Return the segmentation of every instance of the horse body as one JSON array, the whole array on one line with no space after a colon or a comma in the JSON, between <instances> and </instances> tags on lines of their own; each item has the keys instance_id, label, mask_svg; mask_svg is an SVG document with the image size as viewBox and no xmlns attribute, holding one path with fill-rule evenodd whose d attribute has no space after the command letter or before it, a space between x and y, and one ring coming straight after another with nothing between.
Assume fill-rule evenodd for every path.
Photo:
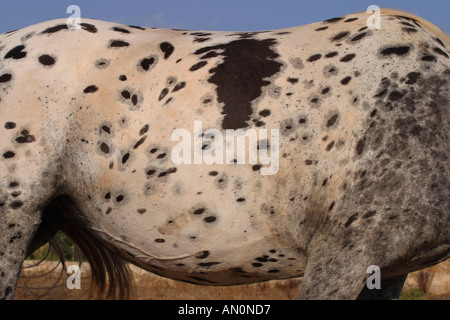
<instances>
[{"instance_id":1,"label":"horse body","mask_svg":"<svg viewBox=\"0 0 450 320\"><path fill-rule=\"evenodd\" d=\"M145 269L169 278L205 285L233 285L304 276L299 298L330 298L345 299L398 296L407 273L449 258L449 87L449 39L435 27L420 18L396 11L383 11L382 29L367 29L365 12L296 28L261 32L196 32L180 30L155 30L84 19L80 29L70 30L62 20L43 23L0 36L0 121L0 182L0 297L11 298L23 258L33 249L49 240L56 230L83 230L85 247L92 243ZM227 130L246 130L256 135L257 148L279 156L276 171L263 175L270 163L250 163L251 145L249 141L244 164L224 154L223 163L187 162L176 165L174 148L181 142L172 137L177 128L191 133L192 157L213 150L216 156L228 145L217 136ZM370 265L381 267L382 289L375 292L364 287ZM277 130L279 136L263 136L263 130ZM194 125L201 120L201 131Z\"/></svg>"}]
</instances>

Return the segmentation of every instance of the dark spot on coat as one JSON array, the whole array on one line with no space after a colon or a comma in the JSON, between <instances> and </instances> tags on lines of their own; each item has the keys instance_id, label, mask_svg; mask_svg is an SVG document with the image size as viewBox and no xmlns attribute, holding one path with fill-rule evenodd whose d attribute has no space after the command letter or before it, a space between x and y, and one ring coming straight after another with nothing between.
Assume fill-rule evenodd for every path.
<instances>
[{"instance_id":1,"label":"dark spot on coat","mask_svg":"<svg viewBox=\"0 0 450 320\"><path fill-rule=\"evenodd\" d=\"M421 59L422 61L431 62L437 62L437 57L433 55L429 54L430 55L424 55Z\"/></svg>"},{"instance_id":2,"label":"dark spot on coat","mask_svg":"<svg viewBox=\"0 0 450 320\"><path fill-rule=\"evenodd\" d=\"M109 47L112 48L126 47L129 46L129 43L122 40L111 40L109 44Z\"/></svg>"},{"instance_id":3,"label":"dark spot on coat","mask_svg":"<svg viewBox=\"0 0 450 320\"><path fill-rule=\"evenodd\" d=\"M350 216L345 224L345 228L347 228L357 219L358 213L356 213Z\"/></svg>"},{"instance_id":4,"label":"dark spot on coat","mask_svg":"<svg viewBox=\"0 0 450 320\"><path fill-rule=\"evenodd\" d=\"M329 207L328 210L329 212L334 208L335 204L334 200Z\"/></svg>"},{"instance_id":5,"label":"dark spot on coat","mask_svg":"<svg viewBox=\"0 0 450 320\"><path fill-rule=\"evenodd\" d=\"M23 202L19 201L14 201L8 206L11 208L15 210L16 210L22 207L23 206Z\"/></svg>"},{"instance_id":6,"label":"dark spot on coat","mask_svg":"<svg viewBox=\"0 0 450 320\"><path fill-rule=\"evenodd\" d=\"M108 126L104 125L101 127L101 130L107 133L107 134L111 134L110 128Z\"/></svg>"},{"instance_id":7,"label":"dark spot on coat","mask_svg":"<svg viewBox=\"0 0 450 320\"><path fill-rule=\"evenodd\" d=\"M169 92L169 89L168 88L164 88L161 92L158 99L160 101L166 97Z\"/></svg>"},{"instance_id":8,"label":"dark spot on coat","mask_svg":"<svg viewBox=\"0 0 450 320\"><path fill-rule=\"evenodd\" d=\"M139 209L137 209L137 212L140 214L145 214L147 210L143 208Z\"/></svg>"},{"instance_id":9,"label":"dark spot on coat","mask_svg":"<svg viewBox=\"0 0 450 320\"><path fill-rule=\"evenodd\" d=\"M19 183L17 182L12 182L9 184L9 188L15 188L19 186Z\"/></svg>"},{"instance_id":10,"label":"dark spot on coat","mask_svg":"<svg viewBox=\"0 0 450 320\"><path fill-rule=\"evenodd\" d=\"M394 16L398 19L405 20L409 21L413 23L417 26L421 28L421 26L417 20L413 18L400 15L396 15Z\"/></svg>"},{"instance_id":11,"label":"dark spot on coat","mask_svg":"<svg viewBox=\"0 0 450 320\"><path fill-rule=\"evenodd\" d=\"M27 40L32 38L36 33L35 31L32 31L28 33L21 38L20 37L20 41L24 42L27 41Z\"/></svg>"},{"instance_id":12,"label":"dark spot on coat","mask_svg":"<svg viewBox=\"0 0 450 320\"><path fill-rule=\"evenodd\" d=\"M339 60L342 62L348 62L352 60L356 55L357 54L348 54Z\"/></svg>"},{"instance_id":13,"label":"dark spot on coat","mask_svg":"<svg viewBox=\"0 0 450 320\"><path fill-rule=\"evenodd\" d=\"M373 211L369 211L361 218L366 219L371 218L373 216L378 212L376 211L371 210Z\"/></svg>"},{"instance_id":14,"label":"dark spot on coat","mask_svg":"<svg viewBox=\"0 0 450 320\"><path fill-rule=\"evenodd\" d=\"M110 60L104 59L105 58L100 58L94 62L95 67L101 70L104 69L106 69L110 64Z\"/></svg>"},{"instance_id":15,"label":"dark spot on coat","mask_svg":"<svg viewBox=\"0 0 450 320\"><path fill-rule=\"evenodd\" d=\"M289 77L287 80L289 83L294 84L298 83L299 79L297 78L293 78Z\"/></svg>"},{"instance_id":16,"label":"dark spot on coat","mask_svg":"<svg viewBox=\"0 0 450 320\"><path fill-rule=\"evenodd\" d=\"M67 30L69 29L67 25L68 24L60 24L62 25L57 25L53 27L48 28L41 33L44 34L48 34L57 32L63 30Z\"/></svg>"},{"instance_id":17,"label":"dark spot on coat","mask_svg":"<svg viewBox=\"0 0 450 320\"><path fill-rule=\"evenodd\" d=\"M368 33L364 32L356 36L351 39L352 42L355 42L365 37L367 34Z\"/></svg>"},{"instance_id":18,"label":"dark spot on coat","mask_svg":"<svg viewBox=\"0 0 450 320\"><path fill-rule=\"evenodd\" d=\"M9 159L14 157L15 155L15 153L11 151L8 151L4 153L3 156L5 159Z\"/></svg>"},{"instance_id":19,"label":"dark spot on coat","mask_svg":"<svg viewBox=\"0 0 450 320\"><path fill-rule=\"evenodd\" d=\"M196 256L197 259L206 259L210 254L210 252L208 251L203 251L198 254Z\"/></svg>"},{"instance_id":20,"label":"dark spot on coat","mask_svg":"<svg viewBox=\"0 0 450 320\"><path fill-rule=\"evenodd\" d=\"M415 28L410 28L404 27L403 26L402 31L407 33L409 34L413 33L417 33L419 31Z\"/></svg>"},{"instance_id":21,"label":"dark spot on coat","mask_svg":"<svg viewBox=\"0 0 450 320\"><path fill-rule=\"evenodd\" d=\"M160 48L164 53L164 59L165 59L169 58L172 53L173 53L174 49L173 45L167 42L164 42L160 44Z\"/></svg>"},{"instance_id":22,"label":"dark spot on coat","mask_svg":"<svg viewBox=\"0 0 450 320\"><path fill-rule=\"evenodd\" d=\"M214 216L209 216L205 218L204 217L204 221L207 223L212 223L216 221L218 219Z\"/></svg>"},{"instance_id":23,"label":"dark spot on coat","mask_svg":"<svg viewBox=\"0 0 450 320\"><path fill-rule=\"evenodd\" d=\"M281 271L277 269L276 269L271 269L267 272L270 273L277 273Z\"/></svg>"},{"instance_id":24,"label":"dark spot on coat","mask_svg":"<svg viewBox=\"0 0 450 320\"><path fill-rule=\"evenodd\" d=\"M84 93L93 93L97 91L98 89L98 87L94 85L90 85L92 86L89 86L84 89Z\"/></svg>"},{"instance_id":25,"label":"dark spot on coat","mask_svg":"<svg viewBox=\"0 0 450 320\"><path fill-rule=\"evenodd\" d=\"M168 175L172 173L174 173L178 170L177 169L176 167L171 167L173 168L170 168L166 171L165 172L161 172L158 176L159 177L166 177L164 176Z\"/></svg>"},{"instance_id":26,"label":"dark spot on coat","mask_svg":"<svg viewBox=\"0 0 450 320\"><path fill-rule=\"evenodd\" d=\"M212 52L209 52L206 54L200 57L200 59L208 59L213 58L219 56L219 53L215 51L210 51Z\"/></svg>"},{"instance_id":27,"label":"dark spot on coat","mask_svg":"<svg viewBox=\"0 0 450 320\"><path fill-rule=\"evenodd\" d=\"M133 94L131 98L131 102L132 102L134 106L136 106L138 102L138 98L136 94Z\"/></svg>"},{"instance_id":28,"label":"dark spot on coat","mask_svg":"<svg viewBox=\"0 0 450 320\"><path fill-rule=\"evenodd\" d=\"M112 30L118 32L127 34L131 32L130 31L126 29L118 27L113 27Z\"/></svg>"},{"instance_id":29,"label":"dark spot on coat","mask_svg":"<svg viewBox=\"0 0 450 320\"><path fill-rule=\"evenodd\" d=\"M211 39L212 38L208 38L196 37L193 42L196 43L200 43L205 42Z\"/></svg>"},{"instance_id":30,"label":"dark spot on coat","mask_svg":"<svg viewBox=\"0 0 450 320\"><path fill-rule=\"evenodd\" d=\"M171 91L174 92L178 91L182 89L186 86L186 82L185 83L184 81L179 83L174 87L175 88Z\"/></svg>"},{"instance_id":31,"label":"dark spot on coat","mask_svg":"<svg viewBox=\"0 0 450 320\"><path fill-rule=\"evenodd\" d=\"M130 158L130 154L128 153L126 153L122 158L122 164L125 164L128 160Z\"/></svg>"},{"instance_id":32,"label":"dark spot on coat","mask_svg":"<svg viewBox=\"0 0 450 320\"><path fill-rule=\"evenodd\" d=\"M404 94L398 91L395 90L393 91L389 94L389 97L388 97L390 101L396 101L401 99L404 95Z\"/></svg>"},{"instance_id":33,"label":"dark spot on coat","mask_svg":"<svg viewBox=\"0 0 450 320\"><path fill-rule=\"evenodd\" d=\"M100 147L101 151L107 154L111 151L110 150L109 146L105 143L101 143Z\"/></svg>"},{"instance_id":34,"label":"dark spot on coat","mask_svg":"<svg viewBox=\"0 0 450 320\"><path fill-rule=\"evenodd\" d=\"M410 47L408 46L397 46L395 47L389 47L382 50L381 49L381 53L383 56L394 55L398 55L398 56L407 54L410 50Z\"/></svg>"},{"instance_id":35,"label":"dark spot on coat","mask_svg":"<svg viewBox=\"0 0 450 320\"><path fill-rule=\"evenodd\" d=\"M151 68L149 67L154 64L155 60L155 58L153 57L149 57L141 60L140 63L139 63L143 70L147 71Z\"/></svg>"},{"instance_id":36,"label":"dark spot on coat","mask_svg":"<svg viewBox=\"0 0 450 320\"><path fill-rule=\"evenodd\" d=\"M124 200L124 196L122 195L118 195L120 196L116 197L116 201L120 203L120 202Z\"/></svg>"},{"instance_id":37,"label":"dark spot on coat","mask_svg":"<svg viewBox=\"0 0 450 320\"><path fill-rule=\"evenodd\" d=\"M193 214L198 215L200 215L204 213L205 212L205 208L198 208L200 209L196 209L193 213Z\"/></svg>"},{"instance_id":38,"label":"dark spot on coat","mask_svg":"<svg viewBox=\"0 0 450 320\"><path fill-rule=\"evenodd\" d=\"M442 40L438 38L435 38L435 39L442 47L446 48L446 47Z\"/></svg>"},{"instance_id":39,"label":"dark spot on coat","mask_svg":"<svg viewBox=\"0 0 450 320\"><path fill-rule=\"evenodd\" d=\"M348 31L344 31L342 32L341 32L337 34L333 37L332 36L331 41L337 41L341 40L349 35L351 33Z\"/></svg>"},{"instance_id":40,"label":"dark spot on coat","mask_svg":"<svg viewBox=\"0 0 450 320\"><path fill-rule=\"evenodd\" d=\"M158 178L167 176L168 172L166 171L164 172L162 172L158 174Z\"/></svg>"},{"instance_id":41,"label":"dark spot on coat","mask_svg":"<svg viewBox=\"0 0 450 320\"><path fill-rule=\"evenodd\" d=\"M7 73L0 76L0 83L4 83L8 82L12 79L12 75Z\"/></svg>"},{"instance_id":42,"label":"dark spot on coat","mask_svg":"<svg viewBox=\"0 0 450 320\"><path fill-rule=\"evenodd\" d=\"M315 54L313 55L306 60L309 62L313 62L318 60L323 56L320 54Z\"/></svg>"},{"instance_id":43,"label":"dark spot on coat","mask_svg":"<svg viewBox=\"0 0 450 320\"><path fill-rule=\"evenodd\" d=\"M356 148L357 154L360 155L363 153L365 145L365 139L362 139L358 141Z\"/></svg>"},{"instance_id":44,"label":"dark spot on coat","mask_svg":"<svg viewBox=\"0 0 450 320\"><path fill-rule=\"evenodd\" d=\"M125 99L130 99L131 97L131 93L127 90L123 90L121 93L122 97Z\"/></svg>"},{"instance_id":45,"label":"dark spot on coat","mask_svg":"<svg viewBox=\"0 0 450 320\"><path fill-rule=\"evenodd\" d=\"M207 262L205 263L199 263L196 265L204 267L209 267L215 265L220 264L220 262Z\"/></svg>"},{"instance_id":46,"label":"dark spot on coat","mask_svg":"<svg viewBox=\"0 0 450 320\"><path fill-rule=\"evenodd\" d=\"M338 55L338 52L334 51L335 52L331 52L325 55L326 58L330 58L334 57Z\"/></svg>"},{"instance_id":47,"label":"dark spot on coat","mask_svg":"<svg viewBox=\"0 0 450 320\"><path fill-rule=\"evenodd\" d=\"M357 20L360 18L353 17L355 18L350 18L344 21L346 23L352 22Z\"/></svg>"},{"instance_id":48,"label":"dark spot on coat","mask_svg":"<svg viewBox=\"0 0 450 320\"><path fill-rule=\"evenodd\" d=\"M124 75L120 75L119 78L120 81L126 81L127 79L128 78Z\"/></svg>"},{"instance_id":49,"label":"dark spot on coat","mask_svg":"<svg viewBox=\"0 0 450 320\"><path fill-rule=\"evenodd\" d=\"M13 59L19 59L24 58L27 54L27 52L25 52L21 51L25 49L25 46L23 45L19 45L9 51L4 57L4 59L12 58Z\"/></svg>"},{"instance_id":50,"label":"dark spot on coat","mask_svg":"<svg viewBox=\"0 0 450 320\"><path fill-rule=\"evenodd\" d=\"M23 132L22 130L22 136L16 138L16 142L21 143L31 143L35 141L35 137L34 136L29 134L28 131L24 130Z\"/></svg>"},{"instance_id":51,"label":"dark spot on coat","mask_svg":"<svg viewBox=\"0 0 450 320\"><path fill-rule=\"evenodd\" d=\"M248 127L247 123L253 111L251 105L252 101L260 96L262 92L262 87L269 85L271 82L265 79L274 75L281 70L282 64L274 60L280 56L270 48L277 43L274 39L257 40L255 39L241 39L226 43L200 49L195 52L197 56L211 51L222 50L223 62L209 71L214 74L207 81L216 85L217 99L219 103L224 103L222 114L225 114L222 124L222 129L236 129ZM245 82L245 86L241 85Z\"/></svg>"},{"instance_id":52,"label":"dark spot on coat","mask_svg":"<svg viewBox=\"0 0 450 320\"><path fill-rule=\"evenodd\" d=\"M345 77L345 78L341 80L341 84L346 85L351 81L351 77L349 76Z\"/></svg>"},{"instance_id":53,"label":"dark spot on coat","mask_svg":"<svg viewBox=\"0 0 450 320\"><path fill-rule=\"evenodd\" d=\"M330 91L330 87L328 87L324 88L321 92L321 94L326 94Z\"/></svg>"},{"instance_id":54,"label":"dark spot on coat","mask_svg":"<svg viewBox=\"0 0 450 320\"><path fill-rule=\"evenodd\" d=\"M406 82L404 83L408 84L412 84L416 83L421 74L417 72L410 72L412 73L408 73L407 78L408 78Z\"/></svg>"},{"instance_id":55,"label":"dark spot on coat","mask_svg":"<svg viewBox=\"0 0 450 320\"><path fill-rule=\"evenodd\" d=\"M145 141L147 137L148 136L146 136L142 137L134 146L134 149L136 149L145 142Z\"/></svg>"},{"instance_id":56,"label":"dark spot on coat","mask_svg":"<svg viewBox=\"0 0 450 320\"><path fill-rule=\"evenodd\" d=\"M161 238L158 238L154 240L154 242L159 243L165 243L165 240Z\"/></svg>"},{"instance_id":57,"label":"dark spot on coat","mask_svg":"<svg viewBox=\"0 0 450 320\"><path fill-rule=\"evenodd\" d=\"M4 126L5 129L14 129L16 127L16 123L12 122L6 122Z\"/></svg>"},{"instance_id":58,"label":"dark spot on coat","mask_svg":"<svg viewBox=\"0 0 450 320\"><path fill-rule=\"evenodd\" d=\"M143 27L133 25L129 25L129 27L140 30L147 30Z\"/></svg>"},{"instance_id":59,"label":"dark spot on coat","mask_svg":"<svg viewBox=\"0 0 450 320\"><path fill-rule=\"evenodd\" d=\"M412 24L404 21L401 21L400 23L405 26L412 27L412 28L416 28L417 27Z\"/></svg>"},{"instance_id":60,"label":"dark spot on coat","mask_svg":"<svg viewBox=\"0 0 450 320\"><path fill-rule=\"evenodd\" d=\"M226 188L228 183L228 178L226 174L222 174L222 175L216 178L215 180L215 184L218 189L222 190Z\"/></svg>"},{"instance_id":61,"label":"dark spot on coat","mask_svg":"<svg viewBox=\"0 0 450 320\"><path fill-rule=\"evenodd\" d=\"M374 95L374 97L381 98L383 98L385 95L386 97L386 95L388 91L387 89L382 89Z\"/></svg>"},{"instance_id":62,"label":"dark spot on coat","mask_svg":"<svg viewBox=\"0 0 450 320\"><path fill-rule=\"evenodd\" d=\"M325 23L335 23L344 19L344 17L338 17L329 19L322 21Z\"/></svg>"},{"instance_id":63,"label":"dark spot on coat","mask_svg":"<svg viewBox=\"0 0 450 320\"><path fill-rule=\"evenodd\" d=\"M92 33L96 33L97 31L97 29L94 25L86 23L82 23L80 24L82 28L82 29L88 32Z\"/></svg>"},{"instance_id":64,"label":"dark spot on coat","mask_svg":"<svg viewBox=\"0 0 450 320\"><path fill-rule=\"evenodd\" d=\"M192 68L188 69L191 71L195 71L205 66L209 62L205 61L202 61L197 63L190 67Z\"/></svg>"},{"instance_id":65,"label":"dark spot on coat","mask_svg":"<svg viewBox=\"0 0 450 320\"><path fill-rule=\"evenodd\" d=\"M260 116L265 117L269 116L271 113L271 111L267 109L265 109L259 112L259 114Z\"/></svg>"},{"instance_id":66,"label":"dark spot on coat","mask_svg":"<svg viewBox=\"0 0 450 320\"><path fill-rule=\"evenodd\" d=\"M41 55L38 59L40 63L46 66L50 66L54 65L56 61L55 58L54 58L49 55Z\"/></svg>"},{"instance_id":67,"label":"dark spot on coat","mask_svg":"<svg viewBox=\"0 0 450 320\"><path fill-rule=\"evenodd\" d=\"M333 141L327 145L326 150L326 151L330 151L334 146L335 145L335 141Z\"/></svg>"},{"instance_id":68,"label":"dark spot on coat","mask_svg":"<svg viewBox=\"0 0 450 320\"><path fill-rule=\"evenodd\" d=\"M336 123L336 119L337 120L339 115L337 114L336 114L332 116L327 122L326 126L328 127L332 126Z\"/></svg>"}]
</instances>

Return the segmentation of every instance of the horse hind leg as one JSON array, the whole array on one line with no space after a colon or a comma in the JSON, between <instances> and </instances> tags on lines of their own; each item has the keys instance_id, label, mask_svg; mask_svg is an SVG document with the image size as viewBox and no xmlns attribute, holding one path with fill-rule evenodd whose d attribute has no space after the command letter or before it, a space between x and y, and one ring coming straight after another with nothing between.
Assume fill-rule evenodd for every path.
<instances>
[{"instance_id":1,"label":"horse hind leg","mask_svg":"<svg viewBox=\"0 0 450 320\"><path fill-rule=\"evenodd\" d=\"M1 199L0 202L0 300L13 298L15 287L18 279L22 264L28 253L30 244L40 223L41 217L41 210L31 201L25 200L26 191L22 189L21 197L11 199L11 195L5 192L4 187L0 192Z\"/></svg>"},{"instance_id":2,"label":"horse hind leg","mask_svg":"<svg viewBox=\"0 0 450 320\"><path fill-rule=\"evenodd\" d=\"M18 152L13 156L12 152L5 156L0 154L0 299L12 299L23 261L29 253L30 246L41 222L43 208L56 192L57 188L57 170L47 170L42 167L42 162L37 157L32 159L24 157L19 159Z\"/></svg>"},{"instance_id":3,"label":"horse hind leg","mask_svg":"<svg viewBox=\"0 0 450 320\"><path fill-rule=\"evenodd\" d=\"M382 267L386 264L384 251L377 247L386 245L383 241L377 243L377 236L370 234L370 230L357 228L344 230L346 222L349 227L349 221L353 220L351 213L345 223L339 223L328 221L318 234L314 236L308 248L308 260L298 299L327 300L375 300L398 299L408 271L393 274ZM372 288L373 281L380 283L379 287ZM372 274L372 266L381 267Z\"/></svg>"}]
</instances>

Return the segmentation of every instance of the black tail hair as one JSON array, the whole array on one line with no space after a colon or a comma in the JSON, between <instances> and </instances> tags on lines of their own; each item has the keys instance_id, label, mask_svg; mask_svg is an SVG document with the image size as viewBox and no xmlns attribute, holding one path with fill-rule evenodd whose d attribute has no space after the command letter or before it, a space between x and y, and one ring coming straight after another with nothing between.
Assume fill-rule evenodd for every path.
<instances>
[{"instance_id":1,"label":"black tail hair","mask_svg":"<svg viewBox=\"0 0 450 320\"><path fill-rule=\"evenodd\" d=\"M44 244L50 241L57 251L61 249L58 246L58 241L51 241L58 231L60 231L69 237L74 244L79 247L90 265L92 280L96 286L99 294L104 295L110 299L127 299L130 297L131 285L131 276L129 268L125 262L111 245L94 233L90 227L93 223L88 221L83 213L69 196L63 195L54 199L46 208L43 213L42 222L30 248L28 253L30 254ZM64 266L64 254L58 254L63 264Z\"/></svg>"}]
</instances>

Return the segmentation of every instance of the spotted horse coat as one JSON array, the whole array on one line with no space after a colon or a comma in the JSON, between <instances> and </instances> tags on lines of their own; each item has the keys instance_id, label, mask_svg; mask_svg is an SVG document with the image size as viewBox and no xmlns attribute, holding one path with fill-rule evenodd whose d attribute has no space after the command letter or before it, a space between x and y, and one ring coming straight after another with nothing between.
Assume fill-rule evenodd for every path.
<instances>
[{"instance_id":1,"label":"spotted horse coat","mask_svg":"<svg viewBox=\"0 0 450 320\"><path fill-rule=\"evenodd\" d=\"M202 32L154 29L83 19L79 29L70 30L64 20L46 22L0 35L0 298L12 298L21 265L26 256L61 230L86 250L100 284L108 273L113 283L119 278L117 293L126 282L125 269L117 267L124 259L161 276L203 285L235 285L303 276L299 299L397 298L407 273L438 263L450 257L449 128L450 38L427 21L404 12L383 10L380 30L366 27L367 13L352 14L296 28L259 32ZM264 164L174 164L170 154L177 142L171 140L171 134L181 127L193 133L194 121L202 121L203 129L279 129L279 168L275 175L261 175ZM381 267L381 290L369 290L366 285L371 264ZM268 148L266 140L258 145Z\"/></svg>"}]
</instances>

